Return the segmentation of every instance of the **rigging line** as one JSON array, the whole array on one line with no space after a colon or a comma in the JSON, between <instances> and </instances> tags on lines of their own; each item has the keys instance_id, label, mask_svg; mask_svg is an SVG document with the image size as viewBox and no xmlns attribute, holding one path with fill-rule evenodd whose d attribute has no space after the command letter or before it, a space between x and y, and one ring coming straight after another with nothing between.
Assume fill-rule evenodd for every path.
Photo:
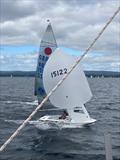
<instances>
[{"instance_id":1,"label":"rigging line","mask_svg":"<svg viewBox=\"0 0 120 160\"><path fill-rule=\"evenodd\" d=\"M110 18L103 28L102 29L98 34L97 36L90 45L85 51L81 57L79 58L78 59L76 62L69 71L57 84L48 94L36 108L28 117L17 129L10 137L0 148L0 152L2 152L7 146L19 133L26 125L32 118L43 105L48 99L56 90L63 82L68 76L77 65L83 58L88 52L99 38L108 26L112 21L117 14L118 14L120 10L120 5L118 8Z\"/></svg>"}]
</instances>

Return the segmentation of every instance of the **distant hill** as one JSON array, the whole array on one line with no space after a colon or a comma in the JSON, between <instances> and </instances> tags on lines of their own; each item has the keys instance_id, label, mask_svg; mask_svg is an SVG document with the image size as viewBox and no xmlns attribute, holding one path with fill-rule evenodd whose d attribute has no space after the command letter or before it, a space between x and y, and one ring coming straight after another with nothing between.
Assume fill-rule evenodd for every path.
<instances>
[{"instance_id":1,"label":"distant hill","mask_svg":"<svg viewBox=\"0 0 120 160\"><path fill-rule=\"evenodd\" d=\"M35 71L0 71L0 76L4 76L2 77L6 76L5 77L11 76L20 77L34 77L35 75Z\"/></svg>"},{"instance_id":2,"label":"distant hill","mask_svg":"<svg viewBox=\"0 0 120 160\"><path fill-rule=\"evenodd\" d=\"M34 77L35 75L35 71L0 71L0 77L7 77L11 76L20 77ZM105 71L85 71L86 76L89 77L104 77L102 76L107 77L120 77L120 72Z\"/></svg>"},{"instance_id":3,"label":"distant hill","mask_svg":"<svg viewBox=\"0 0 120 160\"><path fill-rule=\"evenodd\" d=\"M90 76L95 77L120 77L120 72L106 71L85 71L85 73L87 77L92 77Z\"/></svg>"}]
</instances>

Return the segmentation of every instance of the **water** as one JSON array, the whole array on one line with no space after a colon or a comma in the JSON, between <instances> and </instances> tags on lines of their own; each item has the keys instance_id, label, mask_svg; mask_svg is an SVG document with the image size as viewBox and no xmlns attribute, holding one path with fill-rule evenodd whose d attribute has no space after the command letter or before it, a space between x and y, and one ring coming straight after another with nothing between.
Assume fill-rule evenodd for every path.
<instances>
[{"instance_id":1,"label":"water","mask_svg":"<svg viewBox=\"0 0 120 160\"><path fill-rule=\"evenodd\" d=\"M94 96L92 100L87 104L87 108L91 116L98 120L95 124L89 127L78 129L64 129L60 130L47 128L47 130L42 129L40 129L34 125L28 124L14 140L7 146L6 150L2 152L0 156L0 160L105 160L104 133L109 132L112 137L112 142L113 154L114 160L120 159L120 151L119 153L120 145L120 127L119 123L120 117L120 78L94 78L92 79L88 79ZM1 77L0 80L0 145L2 145L7 139L16 129L20 125L19 123L29 115L35 107L35 98L33 94L34 92L34 78L20 77L16 77L11 78L7 77ZM46 113L45 111L43 112L39 112L34 116L33 120L35 120ZM44 108L50 108L51 106L44 105ZM15 120L13 121L6 121L8 120Z\"/></svg>"}]
</instances>

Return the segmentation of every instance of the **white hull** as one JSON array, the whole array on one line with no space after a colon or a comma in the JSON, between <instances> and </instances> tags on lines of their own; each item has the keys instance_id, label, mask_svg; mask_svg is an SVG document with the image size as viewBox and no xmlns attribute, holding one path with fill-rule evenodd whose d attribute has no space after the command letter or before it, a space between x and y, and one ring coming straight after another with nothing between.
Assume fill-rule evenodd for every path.
<instances>
[{"instance_id":1,"label":"white hull","mask_svg":"<svg viewBox=\"0 0 120 160\"><path fill-rule=\"evenodd\" d=\"M92 124L95 122L96 122L96 120L91 118L89 120L83 121L82 121L79 123L72 122L72 121L69 117L65 119L59 119L59 117L60 115L51 116L47 115L42 117L37 121L38 124L42 123L47 124L52 127L55 126L59 128L82 128L84 126Z\"/></svg>"}]
</instances>

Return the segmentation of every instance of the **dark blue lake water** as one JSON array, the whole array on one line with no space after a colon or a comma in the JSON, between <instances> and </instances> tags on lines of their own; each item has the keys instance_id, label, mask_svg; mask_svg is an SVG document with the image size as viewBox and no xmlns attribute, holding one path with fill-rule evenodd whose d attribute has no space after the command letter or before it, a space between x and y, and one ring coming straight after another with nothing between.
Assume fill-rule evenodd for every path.
<instances>
[{"instance_id":1,"label":"dark blue lake water","mask_svg":"<svg viewBox=\"0 0 120 160\"><path fill-rule=\"evenodd\" d=\"M0 154L0 160L105 160L104 134L104 133L108 132L111 134L112 140L113 156L114 160L120 159L120 78L90 78L88 79L93 95L92 100L86 105L90 115L98 121L92 126L79 129L65 129L61 130L51 129L43 130L39 129L33 125L28 124L12 142L7 147L5 151ZM13 78L7 77L0 77L0 144L1 146L17 128L20 124L19 125L19 120L25 119L31 113L35 107L34 87L34 78L20 77ZM38 119L42 115L43 115L47 112L40 111L34 116L33 120ZM44 108L51 107L51 106L44 105ZM6 121L8 120L14 120L14 122Z\"/></svg>"}]
</instances>

